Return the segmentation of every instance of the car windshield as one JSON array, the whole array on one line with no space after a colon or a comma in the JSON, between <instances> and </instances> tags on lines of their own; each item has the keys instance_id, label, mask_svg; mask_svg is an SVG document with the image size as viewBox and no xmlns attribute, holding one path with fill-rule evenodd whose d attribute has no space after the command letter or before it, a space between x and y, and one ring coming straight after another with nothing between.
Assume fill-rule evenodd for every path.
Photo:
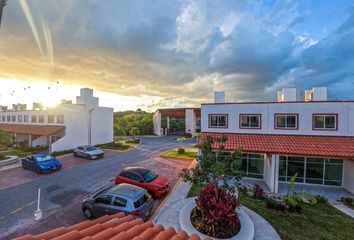
<instances>
[{"instance_id":1,"label":"car windshield","mask_svg":"<svg viewBox=\"0 0 354 240\"><path fill-rule=\"evenodd\" d=\"M48 154L49 155L36 156L35 158L37 162L43 162L52 160L53 158L52 156Z\"/></svg>"},{"instance_id":2,"label":"car windshield","mask_svg":"<svg viewBox=\"0 0 354 240\"><path fill-rule=\"evenodd\" d=\"M93 147L88 147L87 146L86 151L94 151L98 149L94 147Z\"/></svg>"},{"instance_id":3,"label":"car windshield","mask_svg":"<svg viewBox=\"0 0 354 240\"><path fill-rule=\"evenodd\" d=\"M144 181L148 183L152 181L157 178L158 175L151 171L148 172L143 175Z\"/></svg>"}]
</instances>

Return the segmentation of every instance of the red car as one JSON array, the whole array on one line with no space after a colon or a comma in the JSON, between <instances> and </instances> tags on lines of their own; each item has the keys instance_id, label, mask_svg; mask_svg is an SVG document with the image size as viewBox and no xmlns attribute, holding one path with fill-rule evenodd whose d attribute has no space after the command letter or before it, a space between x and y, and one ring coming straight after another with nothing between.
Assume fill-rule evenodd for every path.
<instances>
[{"instance_id":1,"label":"red car","mask_svg":"<svg viewBox=\"0 0 354 240\"><path fill-rule=\"evenodd\" d=\"M134 167L130 167L123 170L116 176L115 181L116 184L122 183L126 183L138 186L148 190L153 197L160 197L169 191L170 187L168 180L166 178L159 176L152 171L144 168Z\"/></svg>"}]
</instances>

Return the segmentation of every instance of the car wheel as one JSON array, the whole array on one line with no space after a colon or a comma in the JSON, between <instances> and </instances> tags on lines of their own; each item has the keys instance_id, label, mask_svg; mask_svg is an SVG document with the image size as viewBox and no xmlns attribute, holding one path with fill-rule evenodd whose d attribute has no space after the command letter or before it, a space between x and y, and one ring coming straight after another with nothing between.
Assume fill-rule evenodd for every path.
<instances>
[{"instance_id":1,"label":"car wheel","mask_svg":"<svg viewBox=\"0 0 354 240\"><path fill-rule=\"evenodd\" d=\"M41 174L42 173L41 169L37 168L36 170L37 174Z\"/></svg>"},{"instance_id":2,"label":"car wheel","mask_svg":"<svg viewBox=\"0 0 354 240\"><path fill-rule=\"evenodd\" d=\"M23 169L27 169L27 168L23 163L22 165Z\"/></svg>"},{"instance_id":3,"label":"car wheel","mask_svg":"<svg viewBox=\"0 0 354 240\"><path fill-rule=\"evenodd\" d=\"M75 151L73 155L75 156L73 157L78 157L78 155Z\"/></svg>"},{"instance_id":4,"label":"car wheel","mask_svg":"<svg viewBox=\"0 0 354 240\"><path fill-rule=\"evenodd\" d=\"M93 217L92 212L89 208L84 208L83 211L84 215L87 219L91 219Z\"/></svg>"}]
</instances>

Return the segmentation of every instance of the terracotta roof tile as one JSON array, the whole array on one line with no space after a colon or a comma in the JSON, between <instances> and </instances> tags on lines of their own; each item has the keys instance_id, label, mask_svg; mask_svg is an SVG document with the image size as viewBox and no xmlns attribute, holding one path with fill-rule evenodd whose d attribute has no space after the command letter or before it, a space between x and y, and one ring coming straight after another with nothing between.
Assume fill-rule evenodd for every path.
<instances>
[{"instance_id":1,"label":"terracotta roof tile","mask_svg":"<svg viewBox=\"0 0 354 240\"><path fill-rule=\"evenodd\" d=\"M56 133L66 128L63 126L43 125L20 124L0 124L0 129L7 132L14 133L31 134L35 135L48 136Z\"/></svg>"},{"instance_id":2,"label":"terracotta roof tile","mask_svg":"<svg viewBox=\"0 0 354 240\"><path fill-rule=\"evenodd\" d=\"M321 136L299 135L287 135L265 134L252 134L230 133L217 133L203 132L201 139L202 139L208 136L216 138L226 135L228 139L224 144L225 149L229 151L241 148L246 152L281 154L301 155L312 156L333 157L354 158L354 137L340 136ZM220 143L214 142L212 148L219 148Z\"/></svg>"},{"instance_id":3,"label":"terracotta roof tile","mask_svg":"<svg viewBox=\"0 0 354 240\"><path fill-rule=\"evenodd\" d=\"M131 215L126 216L122 213L112 215L107 215L91 221L86 221L67 227L61 227L35 236L27 235L15 239L18 240L32 240L36 239L53 240L128 240L185 240L189 239L196 240L200 240L199 236L193 235L189 237L186 232L182 231L176 233L175 229L171 228L164 229L163 226L159 225L154 226L151 221L143 222L143 219L134 219Z\"/></svg>"}]
</instances>

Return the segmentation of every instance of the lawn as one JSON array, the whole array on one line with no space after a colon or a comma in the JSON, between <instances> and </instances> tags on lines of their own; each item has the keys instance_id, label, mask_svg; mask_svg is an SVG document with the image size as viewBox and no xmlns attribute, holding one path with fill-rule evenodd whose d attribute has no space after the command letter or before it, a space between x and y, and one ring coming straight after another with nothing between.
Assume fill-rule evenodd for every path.
<instances>
[{"instance_id":1,"label":"lawn","mask_svg":"<svg viewBox=\"0 0 354 240\"><path fill-rule=\"evenodd\" d=\"M100 145L97 146L103 149L117 150L122 151L126 151L131 149L135 147L132 146L123 144L118 142L117 142L112 143L114 142Z\"/></svg>"},{"instance_id":2,"label":"lawn","mask_svg":"<svg viewBox=\"0 0 354 240\"><path fill-rule=\"evenodd\" d=\"M298 214L282 213L277 211L268 209L265 204L265 200L256 199L252 197L241 195L241 204L251 209L256 212L268 221L276 230L282 239L296 239L327 240L335 239L340 240L353 239L354 229L354 219L351 218L342 213L327 203L319 203L313 206L303 204L303 214ZM200 186L193 186L188 194L188 197L197 196L201 190Z\"/></svg>"},{"instance_id":3,"label":"lawn","mask_svg":"<svg viewBox=\"0 0 354 240\"><path fill-rule=\"evenodd\" d=\"M194 160L197 156L197 152L191 151L187 151L183 153L180 154L176 151L178 150L170 150L165 152L160 155L161 157L182 158L180 159Z\"/></svg>"}]
</instances>

